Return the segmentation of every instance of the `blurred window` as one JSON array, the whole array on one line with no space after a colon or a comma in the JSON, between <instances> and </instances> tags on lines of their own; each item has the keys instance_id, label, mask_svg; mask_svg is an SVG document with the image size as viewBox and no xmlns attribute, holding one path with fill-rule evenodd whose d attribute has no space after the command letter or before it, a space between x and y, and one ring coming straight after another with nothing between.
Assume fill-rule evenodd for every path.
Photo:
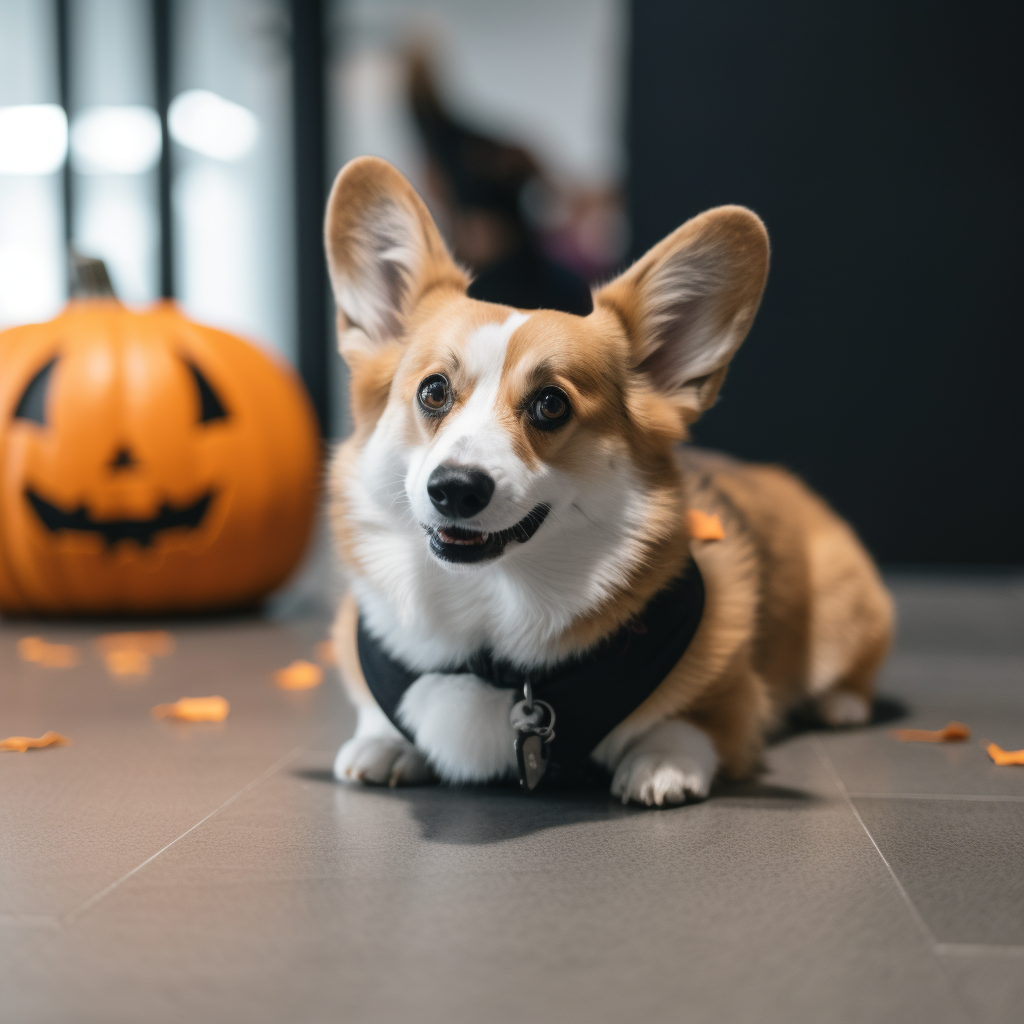
<instances>
[{"instance_id":1,"label":"blurred window","mask_svg":"<svg viewBox=\"0 0 1024 1024\"><path fill-rule=\"evenodd\" d=\"M190 315L203 322L238 332L296 360L295 261L291 118L291 69L288 4L280 0L178 0L173 6L175 16L173 98L167 119L173 145L176 282L180 300Z\"/></svg>"},{"instance_id":2,"label":"blurred window","mask_svg":"<svg viewBox=\"0 0 1024 1024\"><path fill-rule=\"evenodd\" d=\"M0 0L0 327L53 317L67 297L62 172L70 157L72 207L71 242L81 253L104 259L117 295L127 303L149 303L160 294L159 164L163 140L156 98L152 5L138 0L76 0L67 4L69 116L59 105L57 4L51 0ZM246 335L295 360L294 260L288 4L283 0L176 0L172 4L172 101L170 111L176 297L194 318Z\"/></svg>"},{"instance_id":3,"label":"blurred window","mask_svg":"<svg viewBox=\"0 0 1024 1024\"><path fill-rule=\"evenodd\" d=\"M127 303L147 303L159 295L159 263L158 164L161 148L154 80L151 5L133 0L76 0L67 4L69 49L68 56L73 220L71 242L79 252L105 260L116 294Z\"/></svg>"},{"instance_id":4,"label":"blurred window","mask_svg":"<svg viewBox=\"0 0 1024 1024\"><path fill-rule=\"evenodd\" d=\"M13 324L43 320L55 314L63 302L66 285L61 172L67 148L67 122L59 101L53 6L43 0L0 0L0 329Z\"/></svg>"}]
</instances>

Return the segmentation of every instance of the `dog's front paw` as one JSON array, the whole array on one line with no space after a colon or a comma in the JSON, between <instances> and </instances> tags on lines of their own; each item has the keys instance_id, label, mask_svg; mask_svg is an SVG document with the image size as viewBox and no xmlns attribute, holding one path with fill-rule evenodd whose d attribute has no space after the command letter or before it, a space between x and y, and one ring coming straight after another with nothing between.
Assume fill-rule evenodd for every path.
<instances>
[{"instance_id":1,"label":"dog's front paw","mask_svg":"<svg viewBox=\"0 0 1024 1024\"><path fill-rule=\"evenodd\" d=\"M342 745L336 757L333 769L335 777L342 781L356 781L368 784L386 785L419 785L435 781L434 775L424 756L407 740L400 737L356 736Z\"/></svg>"},{"instance_id":2,"label":"dog's front paw","mask_svg":"<svg viewBox=\"0 0 1024 1024\"><path fill-rule=\"evenodd\" d=\"M696 758L683 753L651 753L627 754L616 770L611 786L612 795L621 797L623 804L632 801L650 806L673 805L706 798L712 781L711 776Z\"/></svg>"},{"instance_id":3,"label":"dog's front paw","mask_svg":"<svg viewBox=\"0 0 1024 1024\"><path fill-rule=\"evenodd\" d=\"M710 737L703 731L687 721L679 719L669 719L658 723L633 740L614 766L611 793L626 803L632 801L650 806L673 805L706 798L718 767L718 758ZM600 748L594 754L600 757Z\"/></svg>"}]
</instances>

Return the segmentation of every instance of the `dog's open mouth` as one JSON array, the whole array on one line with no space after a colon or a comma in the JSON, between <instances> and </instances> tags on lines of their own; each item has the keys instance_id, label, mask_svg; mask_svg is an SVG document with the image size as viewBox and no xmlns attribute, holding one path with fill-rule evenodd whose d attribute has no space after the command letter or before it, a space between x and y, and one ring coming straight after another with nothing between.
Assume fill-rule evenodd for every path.
<instances>
[{"instance_id":1,"label":"dog's open mouth","mask_svg":"<svg viewBox=\"0 0 1024 1024\"><path fill-rule=\"evenodd\" d=\"M525 543L534 535L551 509L547 504L538 504L521 520L510 528L494 533L473 530L458 526L450 526L427 528L431 550L438 557L449 562L472 563L492 559L501 555L509 541Z\"/></svg>"}]
</instances>

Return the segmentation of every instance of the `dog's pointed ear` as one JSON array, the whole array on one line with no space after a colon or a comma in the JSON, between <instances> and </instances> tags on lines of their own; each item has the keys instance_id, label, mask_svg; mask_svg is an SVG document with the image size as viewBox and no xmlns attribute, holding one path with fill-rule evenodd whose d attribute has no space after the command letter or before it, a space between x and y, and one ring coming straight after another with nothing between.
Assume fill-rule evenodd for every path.
<instances>
[{"instance_id":1,"label":"dog's pointed ear","mask_svg":"<svg viewBox=\"0 0 1024 1024\"><path fill-rule=\"evenodd\" d=\"M427 208L408 181L392 166L380 158L363 157L352 160L341 169L330 192L325 219L325 244L331 285L339 310L340 345L344 356L347 348L367 350L402 336L408 317L424 293L442 285L465 293L469 280L452 259Z\"/></svg>"},{"instance_id":2,"label":"dog's pointed ear","mask_svg":"<svg viewBox=\"0 0 1024 1024\"><path fill-rule=\"evenodd\" d=\"M650 379L659 392L675 401L687 423L694 421L715 399L729 363L751 327L766 281L769 257L768 237L762 221L750 210L733 205L709 210L687 222L647 252L637 263L595 294L595 309L610 309L622 321L629 336L635 367Z\"/></svg>"}]
</instances>

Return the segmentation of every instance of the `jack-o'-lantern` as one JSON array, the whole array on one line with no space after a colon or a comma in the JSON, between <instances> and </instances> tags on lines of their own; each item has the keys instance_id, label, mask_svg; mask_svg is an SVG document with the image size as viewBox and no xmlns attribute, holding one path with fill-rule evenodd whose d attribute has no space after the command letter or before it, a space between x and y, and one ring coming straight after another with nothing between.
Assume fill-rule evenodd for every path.
<instances>
[{"instance_id":1,"label":"jack-o'-lantern","mask_svg":"<svg viewBox=\"0 0 1024 1024\"><path fill-rule=\"evenodd\" d=\"M109 293L71 300L56 320L0 332L0 611L11 612L78 613L146 613L224 608L252 604L285 579L303 552L312 525L319 470L318 440L310 402L293 372L238 337L191 322L169 301L139 313L126 309Z\"/></svg>"}]
</instances>

